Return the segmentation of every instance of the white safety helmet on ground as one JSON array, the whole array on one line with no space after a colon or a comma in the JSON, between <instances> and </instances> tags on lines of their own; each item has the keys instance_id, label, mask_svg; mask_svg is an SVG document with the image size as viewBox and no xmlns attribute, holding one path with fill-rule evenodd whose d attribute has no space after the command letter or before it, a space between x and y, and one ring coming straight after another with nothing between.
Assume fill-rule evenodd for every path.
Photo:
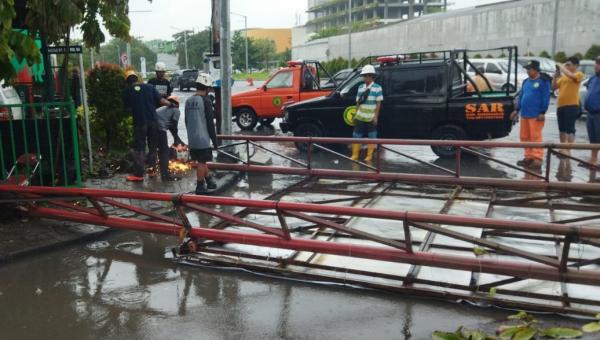
<instances>
[{"instance_id":1,"label":"white safety helmet on ground","mask_svg":"<svg viewBox=\"0 0 600 340\"><path fill-rule=\"evenodd\" d=\"M166 67L165 63L161 62L157 62L155 66L155 71L158 72L166 72Z\"/></svg>"},{"instance_id":2,"label":"white safety helmet on ground","mask_svg":"<svg viewBox=\"0 0 600 340\"><path fill-rule=\"evenodd\" d=\"M215 82L214 80L209 74L205 73L199 73L197 78L195 82L203 85L207 87L213 87L215 86Z\"/></svg>"},{"instance_id":3,"label":"white safety helmet on ground","mask_svg":"<svg viewBox=\"0 0 600 340\"><path fill-rule=\"evenodd\" d=\"M361 75L361 76L366 75L375 75L376 73L375 67L372 65L366 65L362 68Z\"/></svg>"}]
</instances>

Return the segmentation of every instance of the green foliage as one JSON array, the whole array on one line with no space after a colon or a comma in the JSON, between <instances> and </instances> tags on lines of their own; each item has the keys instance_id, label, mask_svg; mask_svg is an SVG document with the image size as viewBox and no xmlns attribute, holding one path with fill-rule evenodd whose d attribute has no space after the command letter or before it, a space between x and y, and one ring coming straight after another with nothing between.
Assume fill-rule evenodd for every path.
<instances>
[{"instance_id":1,"label":"green foliage","mask_svg":"<svg viewBox=\"0 0 600 340\"><path fill-rule=\"evenodd\" d=\"M189 68L201 69L203 65L203 54L210 51L210 30L204 30L196 33L190 31L180 32L173 35L175 42L175 50L178 54L178 64L181 68L185 67L185 35L187 32L187 40L188 60Z\"/></svg>"},{"instance_id":2,"label":"green foliage","mask_svg":"<svg viewBox=\"0 0 600 340\"><path fill-rule=\"evenodd\" d=\"M253 53L251 54L253 62L255 63L255 67L269 69L272 63L277 61L276 50L276 46L274 41L269 39L253 39L252 44L254 46Z\"/></svg>"},{"instance_id":3,"label":"green foliage","mask_svg":"<svg viewBox=\"0 0 600 340\"><path fill-rule=\"evenodd\" d=\"M584 334L579 330L569 328L555 327L553 328L549 328L542 330L541 335L548 338L557 339L570 339L580 337Z\"/></svg>"},{"instance_id":4,"label":"green foliage","mask_svg":"<svg viewBox=\"0 0 600 340\"><path fill-rule=\"evenodd\" d=\"M68 43L71 29L79 26L83 34L83 43L90 48L98 48L106 38L100 27L99 20L103 21L105 27L111 35L125 40L129 39L130 22L128 16L129 0L28 0L26 5L28 13L25 22L31 35L22 37L12 32L12 22L15 16L14 5L14 0L2 0L0 4L0 63L0 79L11 80L16 75L10 64L10 59L15 55L20 63L24 58L30 65L39 62L39 50L36 46L34 41L36 34L47 38L49 43Z\"/></svg>"},{"instance_id":5,"label":"green foliage","mask_svg":"<svg viewBox=\"0 0 600 340\"><path fill-rule=\"evenodd\" d=\"M554 60L558 62L563 63L567 60L568 57L564 51L560 51L556 53L554 57Z\"/></svg>"},{"instance_id":6,"label":"green foliage","mask_svg":"<svg viewBox=\"0 0 600 340\"><path fill-rule=\"evenodd\" d=\"M485 58L494 58L494 56L490 54L487 54Z\"/></svg>"},{"instance_id":7,"label":"green foliage","mask_svg":"<svg viewBox=\"0 0 600 340\"><path fill-rule=\"evenodd\" d=\"M537 320L532 316L522 311L514 315L509 316L508 319L512 323L509 325L501 325L497 331L497 337L491 336L480 330L471 330L461 327L455 332L449 332L437 331L432 334L432 339L437 340L529 340L538 337L542 337L556 339L570 339L582 337L583 333L577 329L560 327L544 328L540 327Z\"/></svg>"},{"instance_id":8,"label":"green foliage","mask_svg":"<svg viewBox=\"0 0 600 340\"><path fill-rule=\"evenodd\" d=\"M582 53L578 52L573 55L573 56L579 59L580 60L584 59L584 55Z\"/></svg>"},{"instance_id":9,"label":"green foliage","mask_svg":"<svg viewBox=\"0 0 600 340\"><path fill-rule=\"evenodd\" d=\"M474 254L478 256L480 256L488 254L488 252L485 248L479 247L474 247L473 250Z\"/></svg>"},{"instance_id":10,"label":"green foliage","mask_svg":"<svg viewBox=\"0 0 600 340\"><path fill-rule=\"evenodd\" d=\"M481 59L482 57L482 55L478 53L479 54L476 54L472 57L476 59Z\"/></svg>"},{"instance_id":11,"label":"green foliage","mask_svg":"<svg viewBox=\"0 0 600 340\"><path fill-rule=\"evenodd\" d=\"M589 333L600 332L600 313L599 313L595 316L598 321L592 322L587 324L582 327L582 330L587 333Z\"/></svg>"},{"instance_id":12,"label":"green foliage","mask_svg":"<svg viewBox=\"0 0 600 340\"><path fill-rule=\"evenodd\" d=\"M29 65L40 62L39 51L33 38L15 31L12 28L12 22L16 15L14 4L14 0L4 0L0 2L0 80L11 80L17 75L11 61L14 56L20 64L25 59Z\"/></svg>"},{"instance_id":13,"label":"green foliage","mask_svg":"<svg viewBox=\"0 0 600 340\"><path fill-rule=\"evenodd\" d=\"M131 58L130 63L135 69L140 70L141 68L140 61L140 57L144 57L146 59L147 69L152 71L157 60L157 54L141 41L135 38L130 39ZM107 63L113 63L120 64L120 57L119 53L126 53L126 42L119 39L114 39L99 48L99 53L95 55L95 60ZM87 59L84 55L84 62L89 58L89 54Z\"/></svg>"},{"instance_id":14,"label":"green foliage","mask_svg":"<svg viewBox=\"0 0 600 340\"><path fill-rule=\"evenodd\" d=\"M586 51L585 55L585 59L590 59L595 60L599 55L600 57L600 45L596 45L594 44Z\"/></svg>"},{"instance_id":15,"label":"green foliage","mask_svg":"<svg viewBox=\"0 0 600 340\"><path fill-rule=\"evenodd\" d=\"M335 27L329 27L322 29L311 36L309 40L310 41L324 38L338 35L343 34L343 33L348 31L348 30L338 26L333 26Z\"/></svg>"},{"instance_id":16,"label":"green foliage","mask_svg":"<svg viewBox=\"0 0 600 340\"><path fill-rule=\"evenodd\" d=\"M96 140L101 140L107 152L114 148L119 149L127 148L131 141L132 123L131 115L125 109L122 100L122 93L125 87L125 79L123 70L116 65L103 63L91 70L87 77L89 103L95 108L95 114L91 117L92 127L92 132ZM112 141L118 141L120 145L113 145Z\"/></svg>"},{"instance_id":17,"label":"green foliage","mask_svg":"<svg viewBox=\"0 0 600 340\"><path fill-rule=\"evenodd\" d=\"M533 57L536 55L532 52L529 52L525 54L525 56L529 57Z\"/></svg>"},{"instance_id":18,"label":"green foliage","mask_svg":"<svg viewBox=\"0 0 600 340\"><path fill-rule=\"evenodd\" d=\"M547 58L551 59L552 58L550 54L546 51L542 51L539 55L539 57Z\"/></svg>"}]
</instances>

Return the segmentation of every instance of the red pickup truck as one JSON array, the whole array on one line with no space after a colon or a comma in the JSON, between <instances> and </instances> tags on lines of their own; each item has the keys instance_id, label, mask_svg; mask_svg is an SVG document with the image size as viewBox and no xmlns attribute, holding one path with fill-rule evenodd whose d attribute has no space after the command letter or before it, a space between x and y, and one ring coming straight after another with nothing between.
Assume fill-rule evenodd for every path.
<instances>
[{"instance_id":1,"label":"red pickup truck","mask_svg":"<svg viewBox=\"0 0 600 340\"><path fill-rule=\"evenodd\" d=\"M283 105L302 101L313 98L327 95L331 93L333 89L322 89L320 83L319 70L323 69L318 62L304 62L300 61L296 62L290 61L288 67L280 69L270 76L268 80L260 88L237 93L232 96L232 103L233 113L238 126L243 130L252 130L259 122L262 124L269 124L273 122L275 118L282 117L282 107Z\"/></svg>"}]
</instances>

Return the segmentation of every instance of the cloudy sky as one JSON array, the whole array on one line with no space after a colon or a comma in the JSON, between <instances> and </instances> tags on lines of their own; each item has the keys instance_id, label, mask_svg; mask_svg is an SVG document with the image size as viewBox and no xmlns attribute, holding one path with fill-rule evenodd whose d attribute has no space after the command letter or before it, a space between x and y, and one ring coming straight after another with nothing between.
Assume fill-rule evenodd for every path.
<instances>
[{"instance_id":1,"label":"cloudy sky","mask_svg":"<svg viewBox=\"0 0 600 340\"><path fill-rule=\"evenodd\" d=\"M131 31L132 35L148 40L156 38L170 39L173 34L183 29L201 30L210 24L210 0L153 0L151 4L146 0L130 0L130 4L132 27ZM299 14L302 23L306 20L307 0L231 0L231 11L248 16L248 26L269 28L282 27L296 26ZM449 0L449 3L453 3L452 8L459 8L499 1L497 0ZM232 30L239 29L244 27L243 17L232 15Z\"/></svg>"}]
</instances>

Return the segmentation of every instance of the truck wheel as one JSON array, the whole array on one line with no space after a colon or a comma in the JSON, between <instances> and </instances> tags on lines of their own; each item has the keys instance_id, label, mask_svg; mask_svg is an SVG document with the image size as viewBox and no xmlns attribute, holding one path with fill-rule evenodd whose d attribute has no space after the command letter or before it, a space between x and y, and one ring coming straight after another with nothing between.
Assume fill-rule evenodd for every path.
<instances>
[{"instance_id":1,"label":"truck wheel","mask_svg":"<svg viewBox=\"0 0 600 340\"><path fill-rule=\"evenodd\" d=\"M467 135L463 128L456 125L449 124L441 126L434 130L433 135L433 139L438 140L466 140ZM447 146L432 146L431 148L434 153L438 156L442 158L450 158L455 156L455 148Z\"/></svg>"},{"instance_id":2,"label":"truck wheel","mask_svg":"<svg viewBox=\"0 0 600 340\"><path fill-rule=\"evenodd\" d=\"M516 89L514 85L512 84L504 84L502 87L502 91L506 91L508 89L509 92L516 92Z\"/></svg>"},{"instance_id":3,"label":"truck wheel","mask_svg":"<svg viewBox=\"0 0 600 340\"><path fill-rule=\"evenodd\" d=\"M241 109L240 109L237 115L237 124L240 128L241 129L246 131L254 129L258 122L258 119L255 112L251 109L247 108L243 108Z\"/></svg>"},{"instance_id":4,"label":"truck wheel","mask_svg":"<svg viewBox=\"0 0 600 340\"><path fill-rule=\"evenodd\" d=\"M260 124L264 126L269 125L271 125L275 120L275 118L263 118L260 120Z\"/></svg>"},{"instance_id":5,"label":"truck wheel","mask_svg":"<svg viewBox=\"0 0 600 340\"><path fill-rule=\"evenodd\" d=\"M322 137L324 133L320 126L314 123L309 122L305 122L298 125L294 131L294 137ZM308 144L304 143L296 142L295 144L298 149L305 152L308 150ZM315 149L312 150L315 151Z\"/></svg>"}]
</instances>

